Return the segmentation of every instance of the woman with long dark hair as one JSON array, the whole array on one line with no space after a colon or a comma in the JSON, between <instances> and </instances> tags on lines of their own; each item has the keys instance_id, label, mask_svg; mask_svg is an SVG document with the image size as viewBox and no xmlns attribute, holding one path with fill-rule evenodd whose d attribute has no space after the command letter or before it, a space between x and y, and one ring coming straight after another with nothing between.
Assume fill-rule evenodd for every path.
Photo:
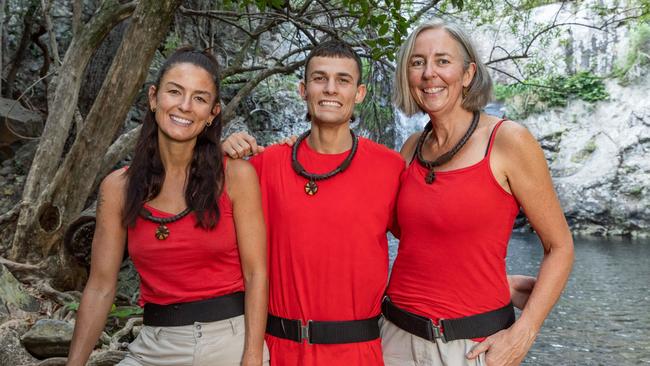
<instances>
[{"instance_id":1,"label":"woman with long dark hair","mask_svg":"<svg viewBox=\"0 0 650 366\"><path fill-rule=\"evenodd\" d=\"M114 297L118 273L128 237L128 252L141 278L140 304L144 307L144 326L120 365L261 365L269 362L263 339L266 320L268 288L266 269L265 231L258 180L254 169L247 161L224 159L220 144L221 135L218 62L210 53L185 47L172 54L161 67L158 78L148 92L150 108L145 117L131 166L109 174L101 184L97 201L97 224L93 240L90 276L82 297L67 365L84 365L103 328Z\"/></svg>"}]
</instances>

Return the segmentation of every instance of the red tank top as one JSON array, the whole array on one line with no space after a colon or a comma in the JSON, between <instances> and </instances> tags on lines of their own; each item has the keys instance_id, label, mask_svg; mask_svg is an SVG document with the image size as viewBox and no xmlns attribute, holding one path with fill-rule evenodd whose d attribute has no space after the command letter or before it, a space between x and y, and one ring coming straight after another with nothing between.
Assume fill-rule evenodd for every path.
<instances>
[{"instance_id":1,"label":"red tank top","mask_svg":"<svg viewBox=\"0 0 650 366\"><path fill-rule=\"evenodd\" d=\"M167 224L171 234L164 240L157 240L154 235L158 224L139 217L134 227L128 229L128 248L129 254L141 278L139 303L142 307L145 303L166 304L200 300L228 294L239 291L243 291L244 287L233 218L232 205L225 187L218 201L220 216L217 226L212 230L206 230L196 226L196 216L192 213L175 222ZM153 217L170 217L174 215L158 210L145 204L145 208L152 212Z\"/></svg>"},{"instance_id":2,"label":"red tank top","mask_svg":"<svg viewBox=\"0 0 650 366\"><path fill-rule=\"evenodd\" d=\"M290 319L330 321L366 319L378 315L388 276L388 251L386 231L392 221L400 175L406 165L398 153L364 138L359 138L358 150L347 170L328 179L318 182L319 190L315 196L307 196L303 190L307 180L294 172L291 165L291 147L276 144L250 160L258 172L268 227L269 273L269 313ZM347 344L313 345L267 336L272 366L383 366L380 340ZM299 147L298 154L299 161L309 172L324 173L332 170L345 159L349 151L339 154L321 154L311 149L305 140Z\"/></svg>"},{"instance_id":3,"label":"red tank top","mask_svg":"<svg viewBox=\"0 0 650 366\"><path fill-rule=\"evenodd\" d=\"M494 128L485 157L477 164L451 171L437 172L434 184L426 184L424 179L428 170L415 161L410 164L403 177L397 205L397 216L401 231L401 238L387 293L395 304L409 311L432 319L455 318L481 313L503 307L511 301L506 275L506 262L507 246L519 206L514 197L502 188L493 175L489 163L494 138L502 120Z\"/></svg>"}]
</instances>

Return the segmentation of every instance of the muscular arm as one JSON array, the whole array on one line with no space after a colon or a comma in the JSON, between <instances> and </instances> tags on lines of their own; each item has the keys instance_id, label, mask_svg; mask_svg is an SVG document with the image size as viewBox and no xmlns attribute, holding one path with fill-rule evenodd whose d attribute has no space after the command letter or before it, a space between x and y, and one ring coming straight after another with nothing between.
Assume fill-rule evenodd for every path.
<instances>
[{"instance_id":1,"label":"muscular arm","mask_svg":"<svg viewBox=\"0 0 650 366\"><path fill-rule=\"evenodd\" d=\"M243 365L261 365L263 357L263 346L267 315L268 293L268 280L266 267L267 259L265 225L263 215L260 190L257 176L253 167L247 161L239 160L228 160L226 174L228 193L233 203L233 214L237 236L237 240L245 283L245 319L246 335Z\"/></svg>"},{"instance_id":2,"label":"muscular arm","mask_svg":"<svg viewBox=\"0 0 650 366\"><path fill-rule=\"evenodd\" d=\"M540 238L544 251L544 256L541 263L537 281L520 317L512 327L490 337L472 352L472 356L487 350L488 364L505 365L518 365L526 354L540 330L543 322L558 299L568 279L573 261L573 241L554 189L544 155L539 145L532 135L523 127L513 122L506 122L497 135L492 157L497 175L505 179L510 190L521 205L528 219Z\"/></svg>"},{"instance_id":3,"label":"muscular arm","mask_svg":"<svg viewBox=\"0 0 650 366\"><path fill-rule=\"evenodd\" d=\"M122 224L122 211L124 204L125 184L126 180L122 169L112 173L104 179L100 187L97 202L95 231L92 244L91 265L89 278L83 293L78 312L68 358L67 365L84 365L93 349L106 323L106 318L114 299L119 269L123 258L126 236L126 229Z\"/></svg>"}]
</instances>

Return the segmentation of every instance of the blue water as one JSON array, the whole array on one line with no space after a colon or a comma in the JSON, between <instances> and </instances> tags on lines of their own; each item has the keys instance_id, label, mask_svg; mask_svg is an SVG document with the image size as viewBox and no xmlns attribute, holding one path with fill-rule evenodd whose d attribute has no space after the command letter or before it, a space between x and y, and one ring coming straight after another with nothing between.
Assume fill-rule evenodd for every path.
<instances>
[{"instance_id":1,"label":"blue water","mask_svg":"<svg viewBox=\"0 0 650 366\"><path fill-rule=\"evenodd\" d=\"M547 319L535 343L522 364L547 366L568 365L650 365L650 240L633 240L602 238L595 239L575 238L575 250L576 258L572 274L563 295ZM529 234L512 234L507 261L508 273L536 275L542 255L542 249L536 236ZM390 250L392 262L397 251L397 242L391 239Z\"/></svg>"}]
</instances>

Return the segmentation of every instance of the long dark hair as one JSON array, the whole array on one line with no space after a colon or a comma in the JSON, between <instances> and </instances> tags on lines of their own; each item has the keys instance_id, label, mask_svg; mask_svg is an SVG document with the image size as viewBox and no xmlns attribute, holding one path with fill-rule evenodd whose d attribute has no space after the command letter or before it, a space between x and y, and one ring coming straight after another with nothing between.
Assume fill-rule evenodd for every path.
<instances>
[{"instance_id":1,"label":"long dark hair","mask_svg":"<svg viewBox=\"0 0 650 366\"><path fill-rule=\"evenodd\" d=\"M205 129L198 135L190 166L187 186L184 194L187 205L196 215L197 225L205 229L213 229L217 224L220 214L217 199L221 194L224 184L224 175L223 156L220 142L222 129L220 112ZM161 160L158 142L158 126L155 119L155 113L148 109L144 118L141 131L130 167L127 171L127 190L126 203L123 213L123 225L133 227L142 209L144 203L154 198L160 193L165 177L165 169ZM191 47L182 47L175 51L163 64L154 83L157 91L161 80L167 71L178 63L190 63L207 71L212 77L217 93L215 103L219 103L219 94L220 90L218 61L208 51L199 51Z\"/></svg>"}]
</instances>

